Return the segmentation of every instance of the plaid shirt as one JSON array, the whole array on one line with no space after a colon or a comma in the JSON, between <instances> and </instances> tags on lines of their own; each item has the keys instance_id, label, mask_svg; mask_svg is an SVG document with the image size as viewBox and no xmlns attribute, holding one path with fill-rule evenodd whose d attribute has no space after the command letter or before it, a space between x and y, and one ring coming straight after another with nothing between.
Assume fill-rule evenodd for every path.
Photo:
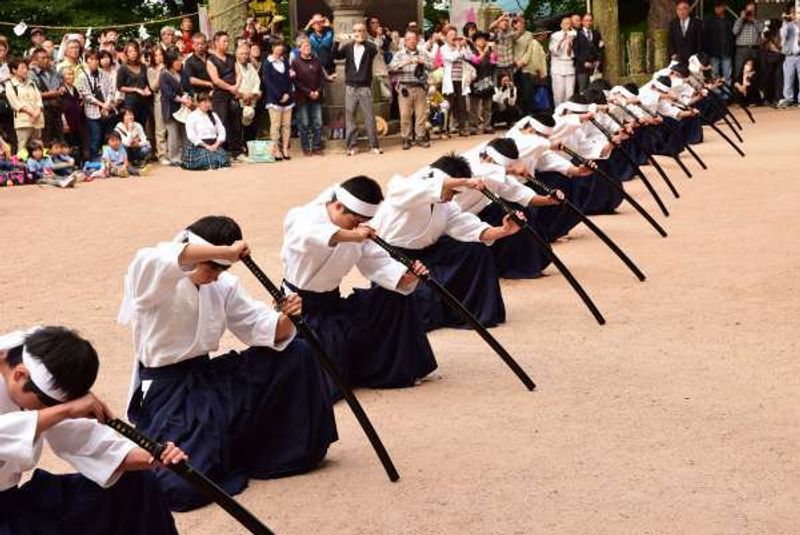
<instances>
[{"instance_id":1,"label":"plaid shirt","mask_svg":"<svg viewBox=\"0 0 800 535\"><path fill-rule=\"evenodd\" d=\"M87 71L83 72L78 78L76 86L80 93L84 101L84 109L87 118L95 120L102 118L101 109L95 102L95 96L98 91L104 97L103 102L112 102L115 94L115 90L112 80L105 71L98 69L98 77L96 78Z\"/></svg>"},{"instance_id":2,"label":"plaid shirt","mask_svg":"<svg viewBox=\"0 0 800 535\"><path fill-rule=\"evenodd\" d=\"M501 69L507 68L513 64L514 60L513 50L516 33L510 29L506 31L497 30L495 40L495 45L494 50L497 55L497 67Z\"/></svg>"},{"instance_id":3,"label":"plaid shirt","mask_svg":"<svg viewBox=\"0 0 800 535\"><path fill-rule=\"evenodd\" d=\"M427 75L430 71L432 67L432 63L431 58L427 51L418 49L410 52L406 47L395 54L389 66L390 73L397 76L397 79L400 84L417 85L427 85ZM419 58L423 59L425 67L425 78L420 79L415 76Z\"/></svg>"},{"instance_id":4,"label":"plaid shirt","mask_svg":"<svg viewBox=\"0 0 800 535\"><path fill-rule=\"evenodd\" d=\"M761 35L764 29L764 22L759 20L752 21L748 21L741 17L735 21L733 28L733 32L736 37L735 42L736 46L756 46L761 44Z\"/></svg>"}]
</instances>

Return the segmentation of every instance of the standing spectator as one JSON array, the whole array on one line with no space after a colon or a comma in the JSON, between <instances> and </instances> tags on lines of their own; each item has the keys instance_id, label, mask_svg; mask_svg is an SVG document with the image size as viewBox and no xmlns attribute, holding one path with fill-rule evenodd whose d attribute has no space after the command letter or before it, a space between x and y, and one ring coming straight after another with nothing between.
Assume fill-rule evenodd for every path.
<instances>
[{"instance_id":1,"label":"standing spectator","mask_svg":"<svg viewBox=\"0 0 800 535\"><path fill-rule=\"evenodd\" d=\"M537 92L546 91L547 83L547 55L539 40L535 38L533 34L525 29L525 22L523 17L517 17L514 22L514 26L518 33L514 46L514 58L516 70L514 77L522 100L522 111L526 116L542 109L534 109L534 100ZM550 108L548 94L547 104L544 108ZM520 83L525 87L525 92L520 87Z\"/></svg>"},{"instance_id":2,"label":"standing spectator","mask_svg":"<svg viewBox=\"0 0 800 535\"><path fill-rule=\"evenodd\" d=\"M164 49L158 46L154 46L151 51L151 60L147 70L148 85L153 95L153 126L156 151L156 155L161 165L169 165L170 163L166 156L167 150L167 135L166 126L163 119L160 89L160 76L165 68L165 53ZM135 160L135 156L131 155L131 159ZM170 49L178 50L175 46Z\"/></svg>"},{"instance_id":3,"label":"standing spectator","mask_svg":"<svg viewBox=\"0 0 800 535\"><path fill-rule=\"evenodd\" d=\"M165 52L172 48L177 48L177 44L176 31L173 26L163 26L160 31L160 38L159 47Z\"/></svg>"},{"instance_id":4,"label":"standing spectator","mask_svg":"<svg viewBox=\"0 0 800 535\"><path fill-rule=\"evenodd\" d=\"M794 3L790 2L787 6L786 11L783 15L783 23L780 30L780 34L782 45L782 51L784 56L783 69L783 76L784 80L783 91L783 99L779 102L779 107L787 107L799 103L795 98L800 87L800 22L798 22ZM795 88L795 81L798 81L797 90Z\"/></svg>"},{"instance_id":5,"label":"standing spectator","mask_svg":"<svg viewBox=\"0 0 800 535\"><path fill-rule=\"evenodd\" d=\"M462 28L462 34L465 38L468 44L472 47L473 43L474 35L478 32L478 28L476 23L471 21L464 24Z\"/></svg>"},{"instance_id":6,"label":"standing spectator","mask_svg":"<svg viewBox=\"0 0 800 535\"><path fill-rule=\"evenodd\" d=\"M375 57L373 63L373 75L378 81L380 85L381 94L384 99L390 99L392 95L391 88L389 84L389 76L387 64L384 55L389 51L391 44L391 37L386 34L386 30L382 24L380 18L376 16L369 16L367 20L368 41L376 46L379 52Z\"/></svg>"},{"instance_id":7,"label":"standing spectator","mask_svg":"<svg viewBox=\"0 0 800 535\"><path fill-rule=\"evenodd\" d=\"M63 59L58 62L57 70L60 74L65 68L73 68L78 76L82 70L82 66L81 59L83 50L80 41L77 39L72 39L67 41L62 47L59 52L63 52Z\"/></svg>"},{"instance_id":8,"label":"standing spectator","mask_svg":"<svg viewBox=\"0 0 800 535\"><path fill-rule=\"evenodd\" d=\"M166 54L166 68L161 72L159 81L161 98L160 103L161 108L157 111L161 115L167 131L167 158L170 164L178 167L181 163L181 155L186 143L186 137L184 124L178 121L174 116L183 106L190 107L192 102L190 96L182 94L181 87L181 72L183 65L180 54L172 51Z\"/></svg>"},{"instance_id":9,"label":"standing spectator","mask_svg":"<svg viewBox=\"0 0 800 535\"><path fill-rule=\"evenodd\" d=\"M32 56L31 69L32 77L34 78L41 93L44 107L44 116L45 124L42 136L44 143L49 146L54 141L63 139L63 125L62 116L63 112L62 101L63 90L61 77L52 66L50 58L44 49L38 47Z\"/></svg>"},{"instance_id":10,"label":"standing spectator","mask_svg":"<svg viewBox=\"0 0 800 535\"><path fill-rule=\"evenodd\" d=\"M561 29L550 36L549 48L551 55L551 66L552 86L555 106L567 101L573 95L576 82L576 76L573 47L577 33L576 29L572 29L571 17L563 17L560 25Z\"/></svg>"},{"instance_id":11,"label":"standing spectator","mask_svg":"<svg viewBox=\"0 0 800 535\"><path fill-rule=\"evenodd\" d=\"M714 13L705 18L703 30L704 50L709 56L714 73L724 79L726 83L730 84L732 75L734 44L733 27L733 21L727 12L727 0L716 0L714 6Z\"/></svg>"},{"instance_id":12,"label":"standing spectator","mask_svg":"<svg viewBox=\"0 0 800 535\"><path fill-rule=\"evenodd\" d=\"M263 67L263 86L266 90L266 105L269 112L270 122L270 135L273 145L273 153L277 161L291 159L289 152L289 145L291 132L292 112L294 105L294 93L290 71L290 65L284 56L285 48L283 43L275 43Z\"/></svg>"},{"instance_id":13,"label":"standing spectator","mask_svg":"<svg viewBox=\"0 0 800 535\"><path fill-rule=\"evenodd\" d=\"M122 121L115 126L114 130L120 137L129 159L134 166L143 167L149 158L152 152L152 148L146 136L143 125L135 121L133 111L129 109L125 109L122 114Z\"/></svg>"},{"instance_id":14,"label":"standing spectator","mask_svg":"<svg viewBox=\"0 0 800 535\"><path fill-rule=\"evenodd\" d=\"M30 35L31 37L31 46L25 51L24 56L25 59L31 58L36 50L41 47L45 39L45 35L42 29L38 28L33 28Z\"/></svg>"},{"instance_id":15,"label":"standing spectator","mask_svg":"<svg viewBox=\"0 0 800 535\"><path fill-rule=\"evenodd\" d=\"M14 111L8 102L7 96L5 93L6 83L11 77L11 72L8 63L8 52L9 48L7 40L4 36L0 36L0 136L10 145L15 152L17 149L16 135L14 127Z\"/></svg>"},{"instance_id":16,"label":"standing spectator","mask_svg":"<svg viewBox=\"0 0 800 535\"><path fill-rule=\"evenodd\" d=\"M83 73L78 77L77 86L83 99L89 143L88 159L94 160L99 156L100 148L105 137L114 125L110 123L115 115L114 102L115 91L107 74L99 68L98 54L90 50L86 56L87 66Z\"/></svg>"},{"instance_id":17,"label":"standing spectator","mask_svg":"<svg viewBox=\"0 0 800 535\"><path fill-rule=\"evenodd\" d=\"M345 59L345 93L346 135L347 155L351 156L357 154L357 142L358 126L356 120L356 112L360 107L366 128L372 153L377 154L383 153L379 146L373 104L372 80L373 74L373 62L375 57L379 52L375 45L367 41L367 31L364 23L356 23L353 27L353 40L343 45L337 41L334 51L334 58L339 59Z\"/></svg>"},{"instance_id":18,"label":"standing spectator","mask_svg":"<svg viewBox=\"0 0 800 535\"><path fill-rule=\"evenodd\" d=\"M447 138L451 132L458 130L461 136L469 136L467 118L466 99L470 92L470 84L466 83L464 75L465 71L465 61L469 61L472 57L464 37L458 37L455 28L447 28L445 36L445 44L439 48L443 65L442 88L442 93L446 98L449 105L449 111L442 137Z\"/></svg>"},{"instance_id":19,"label":"standing spectator","mask_svg":"<svg viewBox=\"0 0 800 535\"><path fill-rule=\"evenodd\" d=\"M690 17L690 6L688 0L679 0L676 4L676 18L669 23L668 34L668 53L672 60L682 62L688 61L689 57L702 52L702 46L703 32L702 23L696 18Z\"/></svg>"},{"instance_id":20,"label":"standing spectator","mask_svg":"<svg viewBox=\"0 0 800 535\"><path fill-rule=\"evenodd\" d=\"M20 149L28 146L29 141L40 139L42 130L44 126L44 118L41 94L35 83L29 77L28 65L23 59L13 58L8 62L12 77L5 83L5 90L10 105L14 112L14 125L16 133L18 146Z\"/></svg>"},{"instance_id":21,"label":"standing spectator","mask_svg":"<svg viewBox=\"0 0 800 535\"><path fill-rule=\"evenodd\" d=\"M318 57L314 56L310 40L306 39L301 42L299 54L291 63L291 69L295 74L296 101L297 105L296 112L300 141L304 155L322 155L322 112L323 86L325 78L324 69Z\"/></svg>"},{"instance_id":22,"label":"standing spectator","mask_svg":"<svg viewBox=\"0 0 800 535\"><path fill-rule=\"evenodd\" d=\"M258 129L253 129L249 128L255 121L257 113L256 108L261 96L261 80L260 73L253 65L250 58L251 45L243 43L236 48L236 67L241 77L241 84L239 89L240 99L240 105L242 109L243 138L245 143L255 139Z\"/></svg>"},{"instance_id":23,"label":"standing spectator","mask_svg":"<svg viewBox=\"0 0 800 535\"><path fill-rule=\"evenodd\" d=\"M180 34L178 37L176 45L181 54L185 57L193 52L193 21L191 17L182 17L180 25Z\"/></svg>"},{"instance_id":24,"label":"standing spectator","mask_svg":"<svg viewBox=\"0 0 800 535\"><path fill-rule=\"evenodd\" d=\"M504 13L489 25L489 31L494 33L495 37L493 49L497 56L497 71L499 77L505 72L511 73L512 68L514 61L514 44L517 34L511 26L511 18L508 13Z\"/></svg>"},{"instance_id":25,"label":"standing spectator","mask_svg":"<svg viewBox=\"0 0 800 535\"><path fill-rule=\"evenodd\" d=\"M186 134L188 142L185 148L182 160L182 165L185 169L196 170L216 169L230 166L230 160L228 154L221 147L226 138L226 130L219 116L212 111L211 99L206 93L202 93L197 96L197 106L194 111L190 113L186 121Z\"/></svg>"},{"instance_id":26,"label":"standing spectator","mask_svg":"<svg viewBox=\"0 0 800 535\"><path fill-rule=\"evenodd\" d=\"M117 73L117 89L124 94L124 107L132 109L137 122L141 124L147 124L152 111L151 99L152 93L148 85L146 67L141 60L141 51L139 45L134 41L129 41L124 48L126 63L121 66Z\"/></svg>"},{"instance_id":27,"label":"standing spectator","mask_svg":"<svg viewBox=\"0 0 800 535\"><path fill-rule=\"evenodd\" d=\"M407 150L411 148L411 141L412 127L414 127L414 138L420 147L430 147L429 137L427 131L427 122L429 109L427 93L427 83L429 74L432 68L432 60L428 53L422 48L418 47L418 33L410 28L405 34L403 48L395 54L389 68L390 72L397 77L398 87L398 102L399 108L403 149ZM412 124L412 116L415 120Z\"/></svg>"},{"instance_id":28,"label":"standing spectator","mask_svg":"<svg viewBox=\"0 0 800 535\"><path fill-rule=\"evenodd\" d=\"M100 35L100 50L107 52L112 56L113 63L117 64L117 52L116 47L118 39L118 32L116 28L106 28Z\"/></svg>"},{"instance_id":29,"label":"standing spectator","mask_svg":"<svg viewBox=\"0 0 800 535\"><path fill-rule=\"evenodd\" d=\"M470 60L474 64L476 71L475 79L471 85L469 99L470 133L494 133L491 125L492 109L492 99L495 87L494 81L497 58L496 54L488 44L489 35L478 31L473 37L474 51Z\"/></svg>"},{"instance_id":30,"label":"standing spectator","mask_svg":"<svg viewBox=\"0 0 800 535\"><path fill-rule=\"evenodd\" d=\"M182 74L182 84L184 92L196 95L203 93L208 94L215 88L208 73L207 64L209 56L207 39L204 34L199 32L194 34L192 39L193 45L193 53L185 60L185 64Z\"/></svg>"},{"instance_id":31,"label":"standing spectator","mask_svg":"<svg viewBox=\"0 0 800 535\"><path fill-rule=\"evenodd\" d=\"M253 122L248 126L244 128L245 139L250 140L259 138L260 133L264 131L266 124L267 112L265 98L262 90L260 91L259 96L254 105L255 115ZM250 47L250 61L260 81L262 77L262 70L264 61L263 48L260 43L253 43Z\"/></svg>"},{"instance_id":32,"label":"standing spectator","mask_svg":"<svg viewBox=\"0 0 800 535\"><path fill-rule=\"evenodd\" d=\"M305 29L310 41L314 53L319 59L321 64L328 74L335 73L334 52L334 32L329 20L317 12L311 18Z\"/></svg>"},{"instance_id":33,"label":"standing spectator","mask_svg":"<svg viewBox=\"0 0 800 535\"><path fill-rule=\"evenodd\" d=\"M75 71L71 68L65 70L61 73L64 91L62 97L62 102L64 118L66 122L68 130L65 137L68 144L71 148L79 147L82 160L86 161L90 159L90 146L86 124L86 116L84 112L83 100L79 90L75 85L76 79Z\"/></svg>"},{"instance_id":34,"label":"standing spectator","mask_svg":"<svg viewBox=\"0 0 800 535\"><path fill-rule=\"evenodd\" d=\"M241 81L241 77L237 71L235 57L227 53L229 45L229 35L223 31L219 31L214 34L213 43L214 47L207 64L208 73L215 88L211 95L213 108L225 127L227 135L226 148L234 159L243 156L242 139L241 110L238 99L238 94Z\"/></svg>"},{"instance_id":35,"label":"standing spectator","mask_svg":"<svg viewBox=\"0 0 800 535\"><path fill-rule=\"evenodd\" d=\"M115 89L112 101L114 109L112 114L116 114L116 110L121 106L124 100L124 96L121 92L116 91L117 85L117 74L119 67L115 55L105 50L101 50L98 54L98 57L101 71L105 72L111 84L111 87ZM116 124L116 117L110 117L109 119L110 123L109 130Z\"/></svg>"},{"instance_id":36,"label":"standing spectator","mask_svg":"<svg viewBox=\"0 0 800 535\"><path fill-rule=\"evenodd\" d=\"M779 21L773 21L764 35L761 50L761 77L760 75L761 88L765 102L774 107L778 106L783 97L783 64L784 60L782 43L780 35Z\"/></svg>"},{"instance_id":37,"label":"standing spectator","mask_svg":"<svg viewBox=\"0 0 800 535\"><path fill-rule=\"evenodd\" d=\"M755 18L755 3L748 0L739 17L735 22L732 30L735 37L736 50L735 61L735 76L737 80L741 79L742 71L745 62L749 59L757 61L761 42L761 38L764 28L764 22Z\"/></svg>"},{"instance_id":38,"label":"standing spectator","mask_svg":"<svg viewBox=\"0 0 800 535\"><path fill-rule=\"evenodd\" d=\"M570 15L571 25L571 26L576 32L581 30L582 26L582 20L583 16L578 13L574 13Z\"/></svg>"},{"instance_id":39,"label":"standing spectator","mask_svg":"<svg viewBox=\"0 0 800 535\"><path fill-rule=\"evenodd\" d=\"M577 35L573 47L573 51L576 71L577 89L578 92L583 92L589 84L590 78L594 72L599 70L602 62L602 51L604 44L600 32L593 28L593 15L587 12L581 19L581 25L577 30Z\"/></svg>"}]
</instances>

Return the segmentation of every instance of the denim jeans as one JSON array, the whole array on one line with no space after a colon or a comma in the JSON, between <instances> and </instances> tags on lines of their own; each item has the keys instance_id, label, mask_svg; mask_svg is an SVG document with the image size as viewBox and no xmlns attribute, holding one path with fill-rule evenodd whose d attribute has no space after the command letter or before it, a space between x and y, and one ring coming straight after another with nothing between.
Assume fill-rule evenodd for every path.
<instances>
[{"instance_id":1,"label":"denim jeans","mask_svg":"<svg viewBox=\"0 0 800 535\"><path fill-rule=\"evenodd\" d=\"M86 123L89 137L89 149L90 147L89 156L90 160L97 160L100 155L100 148L104 142L103 138L104 128L102 119L87 119Z\"/></svg>"},{"instance_id":2,"label":"denim jeans","mask_svg":"<svg viewBox=\"0 0 800 535\"><path fill-rule=\"evenodd\" d=\"M714 73L718 76L722 76L727 84L731 84L731 79L733 66L732 57L719 57L711 56L709 59Z\"/></svg>"},{"instance_id":3,"label":"denim jeans","mask_svg":"<svg viewBox=\"0 0 800 535\"><path fill-rule=\"evenodd\" d=\"M800 56L796 55L787 55L784 60L783 67L784 80L783 97L784 101L788 103L795 102L795 95L797 94L795 90L795 80L800 80Z\"/></svg>"},{"instance_id":4,"label":"denim jeans","mask_svg":"<svg viewBox=\"0 0 800 535\"><path fill-rule=\"evenodd\" d=\"M152 152L152 147L149 145L143 145L145 146L133 147L127 147L126 150L128 155L129 161L132 165L145 165Z\"/></svg>"},{"instance_id":5,"label":"denim jeans","mask_svg":"<svg viewBox=\"0 0 800 535\"><path fill-rule=\"evenodd\" d=\"M322 110L321 102L317 101L316 102L307 100L297 106L296 111L301 146L304 151L321 150Z\"/></svg>"}]
</instances>

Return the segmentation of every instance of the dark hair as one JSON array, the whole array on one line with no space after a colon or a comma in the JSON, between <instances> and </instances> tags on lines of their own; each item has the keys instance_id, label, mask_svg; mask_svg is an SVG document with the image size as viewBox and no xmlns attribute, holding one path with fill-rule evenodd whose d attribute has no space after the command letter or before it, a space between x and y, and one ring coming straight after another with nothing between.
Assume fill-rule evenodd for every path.
<instances>
[{"instance_id":1,"label":"dark hair","mask_svg":"<svg viewBox=\"0 0 800 535\"><path fill-rule=\"evenodd\" d=\"M202 39L206 41L207 41L207 36L202 32L196 32L192 35L192 39Z\"/></svg>"},{"instance_id":2,"label":"dark hair","mask_svg":"<svg viewBox=\"0 0 800 535\"><path fill-rule=\"evenodd\" d=\"M224 36L228 36L228 33L224 31L218 31L214 33L213 37L213 41L215 42Z\"/></svg>"},{"instance_id":3,"label":"dark hair","mask_svg":"<svg viewBox=\"0 0 800 535\"><path fill-rule=\"evenodd\" d=\"M89 50L85 53L84 57L84 61L88 61L90 59L97 59L99 62L100 56L100 55L97 51L93 50Z\"/></svg>"},{"instance_id":4,"label":"dark hair","mask_svg":"<svg viewBox=\"0 0 800 535\"><path fill-rule=\"evenodd\" d=\"M690 70L689 72L688 63L682 62L670 68L672 71L678 73L681 77L686 77L690 75Z\"/></svg>"},{"instance_id":5,"label":"dark hair","mask_svg":"<svg viewBox=\"0 0 800 535\"><path fill-rule=\"evenodd\" d=\"M470 165L466 158L453 152L450 152L433 162L430 166L443 172L452 178L468 178L472 177L472 173Z\"/></svg>"},{"instance_id":6,"label":"dark hair","mask_svg":"<svg viewBox=\"0 0 800 535\"><path fill-rule=\"evenodd\" d=\"M578 104L587 104L591 103L589 101L584 95L575 93L577 94L572 95L569 99L570 102Z\"/></svg>"},{"instance_id":7,"label":"dark hair","mask_svg":"<svg viewBox=\"0 0 800 535\"><path fill-rule=\"evenodd\" d=\"M488 143L488 146L494 149L502 155L510 159L515 160L519 159L520 156L518 147L515 141L510 138L495 138Z\"/></svg>"},{"instance_id":8,"label":"dark hair","mask_svg":"<svg viewBox=\"0 0 800 535\"><path fill-rule=\"evenodd\" d=\"M672 87L672 83L670 77L668 76L661 76L657 78L658 82L667 87Z\"/></svg>"},{"instance_id":9,"label":"dark hair","mask_svg":"<svg viewBox=\"0 0 800 535\"><path fill-rule=\"evenodd\" d=\"M704 67L706 67L710 65L710 59L709 55L704 52L699 52L696 56L699 63Z\"/></svg>"},{"instance_id":10,"label":"dark hair","mask_svg":"<svg viewBox=\"0 0 800 535\"><path fill-rule=\"evenodd\" d=\"M34 139L29 141L26 148L29 153L31 153L36 150L44 150L44 146L42 142Z\"/></svg>"},{"instance_id":11,"label":"dark hair","mask_svg":"<svg viewBox=\"0 0 800 535\"><path fill-rule=\"evenodd\" d=\"M462 29L462 33L465 37L468 36L469 30L474 28L474 29L478 30L477 24L474 22L469 22L465 23Z\"/></svg>"},{"instance_id":12,"label":"dark hair","mask_svg":"<svg viewBox=\"0 0 800 535\"><path fill-rule=\"evenodd\" d=\"M474 34L472 38L473 42L478 40L479 39L485 39L483 40L489 41L490 38L489 34L484 32L479 31Z\"/></svg>"},{"instance_id":13,"label":"dark hair","mask_svg":"<svg viewBox=\"0 0 800 535\"><path fill-rule=\"evenodd\" d=\"M49 326L37 330L26 337L24 344L29 353L38 357L53 377L55 382L53 386L64 392L69 400L84 396L96 381L99 365L98 355L92 345L75 332L63 327ZM22 391L34 393L42 403L48 406L58 405L59 401L53 399L41 391L29 378ZM22 346L8 350L6 363L12 367L22 364Z\"/></svg>"},{"instance_id":14,"label":"dark hair","mask_svg":"<svg viewBox=\"0 0 800 535\"><path fill-rule=\"evenodd\" d=\"M554 117L550 114L546 112L540 112L533 115L533 119L545 126L552 128L556 125Z\"/></svg>"},{"instance_id":15,"label":"dark hair","mask_svg":"<svg viewBox=\"0 0 800 535\"><path fill-rule=\"evenodd\" d=\"M589 102L594 104L601 105L606 105L607 101L606 97L604 93L601 89L590 87L584 90L583 94Z\"/></svg>"},{"instance_id":16,"label":"dark hair","mask_svg":"<svg viewBox=\"0 0 800 535\"><path fill-rule=\"evenodd\" d=\"M107 50L99 50L101 51L97 52L97 57L101 62L103 58L107 57L113 62L115 59L113 55Z\"/></svg>"},{"instance_id":17,"label":"dark hair","mask_svg":"<svg viewBox=\"0 0 800 535\"><path fill-rule=\"evenodd\" d=\"M715 0L714 5L715 9L717 7L727 7L728 3L727 0Z\"/></svg>"},{"instance_id":18,"label":"dark hair","mask_svg":"<svg viewBox=\"0 0 800 535\"><path fill-rule=\"evenodd\" d=\"M690 4L688 0L677 0L675 3L676 7L682 4L690 5Z\"/></svg>"},{"instance_id":19,"label":"dark hair","mask_svg":"<svg viewBox=\"0 0 800 535\"><path fill-rule=\"evenodd\" d=\"M634 82L628 82L623 85L623 87L631 93L635 95L639 95L639 89L638 85Z\"/></svg>"},{"instance_id":20,"label":"dark hair","mask_svg":"<svg viewBox=\"0 0 800 535\"><path fill-rule=\"evenodd\" d=\"M135 117L135 113L133 108L129 107L124 107L121 112L121 116L124 118L125 115L130 114Z\"/></svg>"},{"instance_id":21,"label":"dark hair","mask_svg":"<svg viewBox=\"0 0 800 535\"><path fill-rule=\"evenodd\" d=\"M589 83L588 87L593 88L599 89L604 91L608 91L612 89L612 86L609 81L603 78L601 78L596 80Z\"/></svg>"},{"instance_id":22,"label":"dark hair","mask_svg":"<svg viewBox=\"0 0 800 535\"><path fill-rule=\"evenodd\" d=\"M191 224L187 229L197 235L214 245L219 246L231 245L235 242L243 239L241 228L232 218L225 216L206 216Z\"/></svg>"},{"instance_id":23,"label":"dark hair","mask_svg":"<svg viewBox=\"0 0 800 535\"><path fill-rule=\"evenodd\" d=\"M21 64L25 64L27 67L27 61L21 58L17 57L13 57L8 60L8 65L9 69L13 72L17 70L17 69Z\"/></svg>"},{"instance_id":24,"label":"dark hair","mask_svg":"<svg viewBox=\"0 0 800 535\"><path fill-rule=\"evenodd\" d=\"M371 204L378 204L383 201L384 197L382 193L380 185L373 179L364 175L359 175L346 180L339 186L364 202Z\"/></svg>"},{"instance_id":25,"label":"dark hair","mask_svg":"<svg viewBox=\"0 0 800 535\"><path fill-rule=\"evenodd\" d=\"M164 64L166 68L171 69L174 62L178 60L182 60L180 53L175 49L171 48L166 52L165 57Z\"/></svg>"},{"instance_id":26,"label":"dark hair","mask_svg":"<svg viewBox=\"0 0 800 535\"><path fill-rule=\"evenodd\" d=\"M106 137L107 141L111 141L109 140L114 139L121 141L121 137L119 133L115 131L111 131Z\"/></svg>"},{"instance_id":27,"label":"dark hair","mask_svg":"<svg viewBox=\"0 0 800 535\"><path fill-rule=\"evenodd\" d=\"M209 101L211 100L209 93L205 92L202 92L198 94L196 98L196 102L199 104L200 102Z\"/></svg>"},{"instance_id":28,"label":"dark hair","mask_svg":"<svg viewBox=\"0 0 800 535\"><path fill-rule=\"evenodd\" d=\"M32 56L34 56L40 54L44 54L48 56L49 58L49 55L45 49L41 47L38 47L34 49L31 55Z\"/></svg>"},{"instance_id":29,"label":"dark hair","mask_svg":"<svg viewBox=\"0 0 800 535\"><path fill-rule=\"evenodd\" d=\"M141 48L137 42L132 40L130 40L124 45L123 49L125 53L125 58L126 64L130 64L130 60L127 57L127 52L130 47L134 48L137 53L137 57L136 64L141 66L142 60L142 52Z\"/></svg>"}]
</instances>

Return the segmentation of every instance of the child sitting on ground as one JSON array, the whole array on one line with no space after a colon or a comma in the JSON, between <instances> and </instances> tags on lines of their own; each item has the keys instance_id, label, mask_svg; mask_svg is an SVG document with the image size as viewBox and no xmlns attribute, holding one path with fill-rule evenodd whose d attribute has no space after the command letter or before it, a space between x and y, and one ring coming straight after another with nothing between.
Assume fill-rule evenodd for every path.
<instances>
[{"instance_id":1,"label":"child sitting on ground","mask_svg":"<svg viewBox=\"0 0 800 535\"><path fill-rule=\"evenodd\" d=\"M0 187L18 185L22 185L27 182L26 178L25 165L19 161L19 158L11 153L11 145L7 143L0 136Z\"/></svg>"},{"instance_id":2,"label":"child sitting on ground","mask_svg":"<svg viewBox=\"0 0 800 535\"><path fill-rule=\"evenodd\" d=\"M57 177L54 172L52 159L48 156L44 156L44 147L41 141L34 140L29 143L27 148L29 156L26 163L27 170L32 179L35 183L49 185L64 188L73 187L76 181L75 177Z\"/></svg>"},{"instance_id":3,"label":"child sitting on ground","mask_svg":"<svg viewBox=\"0 0 800 535\"><path fill-rule=\"evenodd\" d=\"M520 119L521 113L519 106L517 106L517 89L513 82L512 77L507 73L502 74L499 87L495 87L494 92L493 101L495 105L495 109L492 115L492 125L504 124L510 127Z\"/></svg>"},{"instance_id":4,"label":"child sitting on ground","mask_svg":"<svg viewBox=\"0 0 800 535\"><path fill-rule=\"evenodd\" d=\"M67 144L64 142L56 140L51 145L49 155L53 163L53 170L58 177L67 177L74 176L78 182L85 180L85 176L80 170L76 170L75 160L70 155L70 150Z\"/></svg>"},{"instance_id":5,"label":"child sitting on ground","mask_svg":"<svg viewBox=\"0 0 800 535\"><path fill-rule=\"evenodd\" d=\"M136 166L141 167L145 165L152 152L152 148L140 123L135 122L134 114L131 109L127 108L123 111L122 121L118 123L114 131L119 134L130 161Z\"/></svg>"},{"instance_id":6,"label":"child sitting on ground","mask_svg":"<svg viewBox=\"0 0 800 535\"><path fill-rule=\"evenodd\" d=\"M126 149L122 143L122 139L119 133L115 130L108 135L107 143L103 148L102 157L103 167L100 171L100 176L104 178L113 177L128 177L130 174L136 176L140 174L138 169L130 165Z\"/></svg>"}]
</instances>

